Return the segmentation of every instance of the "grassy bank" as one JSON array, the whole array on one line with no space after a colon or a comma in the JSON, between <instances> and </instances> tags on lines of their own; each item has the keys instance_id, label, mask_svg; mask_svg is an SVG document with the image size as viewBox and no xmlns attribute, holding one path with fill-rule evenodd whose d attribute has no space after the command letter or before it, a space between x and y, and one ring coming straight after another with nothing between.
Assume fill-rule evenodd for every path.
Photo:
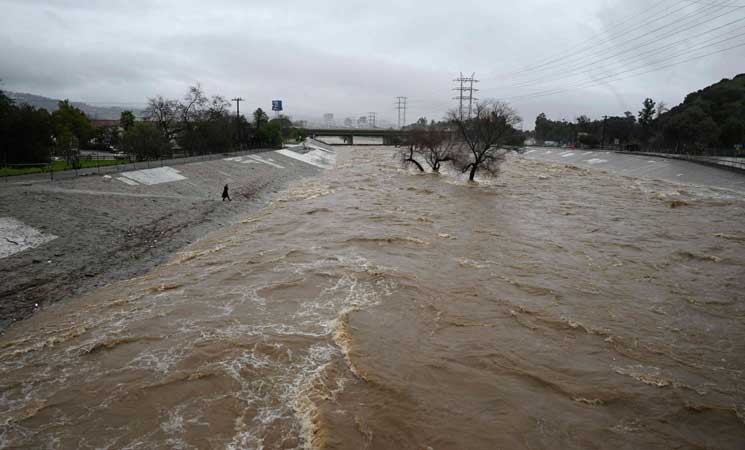
<instances>
[{"instance_id":1,"label":"grassy bank","mask_svg":"<svg viewBox=\"0 0 745 450\"><path fill-rule=\"evenodd\" d=\"M20 166L0 167L0 177L21 175L37 173L45 173L51 171L57 172L76 169L73 165L65 161L54 161L50 164ZM124 159L119 160L80 160L78 169L92 168L131 163L130 160Z\"/></svg>"}]
</instances>

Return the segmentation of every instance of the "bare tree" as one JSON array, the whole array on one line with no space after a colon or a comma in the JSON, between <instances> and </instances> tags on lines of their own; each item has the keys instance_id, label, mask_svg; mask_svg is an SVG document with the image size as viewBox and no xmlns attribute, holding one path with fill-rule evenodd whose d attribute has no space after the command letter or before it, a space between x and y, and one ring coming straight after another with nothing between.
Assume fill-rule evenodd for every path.
<instances>
[{"instance_id":1,"label":"bare tree","mask_svg":"<svg viewBox=\"0 0 745 450\"><path fill-rule=\"evenodd\" d=\"M220 119L227 115L230 104L224 97L219 96L207 97L198 82L195 86L190 86L182 101L167 99L161 96L148 99L148 104L145 110L148 119L154 122L165 138L169 141L193 130L196 124L206 121Z\"/></svg>"},{"instance_id":2,"label":"bare tree","mask_svg":"<svg viewBox=\"0 0 745 450\"><path fill-rule=\"evenodd\" d=\"M425 161L435 173L439 173L442 163L452 161L457 151L459 142L456 140L453 132L430 125L426 128L414 130L414 133L419 134L417 141L419 152Z\"/></svg>"},{"instance_id":3,"label":"bare tree","mask_svg":"<svg viewBox=\"0 0 745 450\"><path fill-rule=\"evenodd\" d=\"M401 161L402 166L406 168L406 167L415 166L419 171L424 172L424 169L420 162L415 159L415 155L419 154L414 143L410 142L408 144L408 148L405 146L398 151L398 155Z\"/></svg>"},{"instance_id":4,"label":"bare tree","mask_svg":"<svg viewBox=\"0 0 745 450\"><path fill-rule=\"evenodd\" d=\"M166 99L161 96L148 99L148 104L145 110L145 115L149 120L154 122L163 135L168 140L174 138L177 132L180 105L176 100Z\"/></svg>"},{"instance_id":5,"label":"bare tree","mask_svg":"<svg viewBox=\"0 0 745 450\"><path fill-rule=\"evenodd\" d=\"M521 119L512 107L504 102L492 100L486 100L475 105L471 118L461 118L458 111L449 112L449 118L456 128L463 145L453 156L455 165L461 169L463 173L469 172L469 180L473 181L478 170L485 170L494 175L498 174L501 165L510 149L501 148L516 132L514 126L520 123Z\"/></svg>"},{"instance_id":6,"label":"bare tree","mask_svg":"<svg viewBox=\"0 0 745 450\"><path fill-rule=\"evenodd\" d=\"M660 101L657 106L657 111L656 113L655 120L659 119L661 116L670 110L665 103L666 102Z\"/></svg>"},{"instance_id":7,"label":"bare tree","mask_svg":"<svg viewBox=\"0 0 745 450\"><path fill-rule=\"evenodd\" d=\"M431 168L433 172L438 173L443 163L453 160L455 152L459 143L456 140L453 132L432 126L413 128L408 133L406 146L399 151L399 156L404 167L410 166L414 166L424 173L425 170L420 161L424 162Z\"/></svg>"},{"instance_id":8,"label":"bare tree","mask_svg":"<svg viewBox=\"0 0 745 450\"><path fill-rule=\"evenodd\" d=\"M189 129L194 121L198 121L203 119L204 111L209 107L209 100L204 93L199 82L195 86L190 86L188 92L184 97L183 102L179 104L178 108L181 124L184 128Z\"/></svg>"},{"instance_id":9,"label":"bare tree","mask_svg":"<svg viewBox=\"0 0 745 450\"><path fill-rule=\"evenodd\" d=\"M209 103L206 106L206 112L207 118L211 119L220 118L230 114L228 109L232 104L224 97L217 95L210 97Z\"/></svg>"}]
</instances>

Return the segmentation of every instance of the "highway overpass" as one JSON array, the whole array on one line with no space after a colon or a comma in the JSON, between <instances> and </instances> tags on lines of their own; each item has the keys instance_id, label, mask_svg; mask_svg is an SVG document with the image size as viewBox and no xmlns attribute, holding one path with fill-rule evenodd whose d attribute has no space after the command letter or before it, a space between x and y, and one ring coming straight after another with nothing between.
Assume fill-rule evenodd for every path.
<instances>
[{"instance_id":1,"label":"highway overpass","mask_svg":"<svg viewBox=\"0 0 745 450\"><path fill-rule=\"evenodd\" d=\"M393 129L379 129L381 128L369 129L339 128L312 128L307 130L310 137L322 140L323 137L340 137L345 141L345 145L354 145L354 137L363 137L382 138L384 145L393 145L404 141L406 136L406 131Z\"/></svg>"}]
</instances>

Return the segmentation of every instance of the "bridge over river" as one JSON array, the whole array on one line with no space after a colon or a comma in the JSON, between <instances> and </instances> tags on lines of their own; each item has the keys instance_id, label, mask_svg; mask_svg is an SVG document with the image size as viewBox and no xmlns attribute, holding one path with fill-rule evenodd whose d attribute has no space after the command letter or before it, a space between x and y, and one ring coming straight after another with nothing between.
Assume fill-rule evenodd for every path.
<instances>
[{"instance_id":1,"label":"bridge over river","mask_svg":"<svg viewBox=\"0 0 745 450\"><path fill-rule=\"evenodd\" d=\"M404 140L406 134L406 130L386 129L377 128L371 129L337 128L313 128L308 130L309 135L314 138L322 140L323 137L339 137L343 139L345 145L354 145L354 137L378 138L382 138L382 145L393 145Z\"/></svg>"}]
</instances>

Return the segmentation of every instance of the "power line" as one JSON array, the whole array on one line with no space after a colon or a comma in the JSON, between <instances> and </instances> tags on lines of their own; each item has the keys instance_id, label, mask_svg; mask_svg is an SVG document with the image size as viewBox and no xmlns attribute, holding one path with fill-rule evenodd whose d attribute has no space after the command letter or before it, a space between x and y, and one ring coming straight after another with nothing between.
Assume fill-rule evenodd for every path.
<instances>
[{"instance_id":1,"label":"power line","mask_svg":"<svg viewBox=\"0 0 745 450\"><path fill-rule=\"evenodd\" d=\"M669 27L674 27L672 31L665 36L660 36L644 42L634 47L628 48L616 54L615 56L624 54L661 42L670 37L698 27L707 23L710 23L735 11L730 10L716 16L707 18L704 20L696 16L703 14L705 17L713 12L716 13L719 11L704 11L706 9L687 15L685 19L679 19L666 24L635 37L619 44L622 47L626 46L645 37L653 35ZM613 49L597 49L582 59L576 61L563 68L559 67L548 69L548 73L555 72L555 76L570 73L574 70L594 65L598 63L612 58L614 56L607 56L607 52ZM527 81L523 81L516 84L521 86L531 84L540 80L545 74L541 77ZM599 58L588 62L586 58Z\"/></svg>"},{"instance_id":2,"label":"power line","mask_svg":"<svg viewBox=\"0 0 745 450\"><path fill-rule=\"evenodd\" d=\"M554 81L558 79L571 78L580 74L577 70L589 67L595 68L601 62L612 60L618 57L662 41L667 38L695 28L699 26L717 19L725 15L723 14L706 21L697 23L695 25L679 30L663 38L658 38L650 40L638 46L630 48L624 50L594 61L590 61L580 65L571 66L559 72L549 74L545 76L507 86L488 88L486 90L514 88L521 88L536 84L546 84L543 80ZM691 36L676 41L635 55L631 55L632 58L636 58L652 56L677 45L685 43L691 39L697 38L740 22L745 21L745 17L741 17L727 23Z\"/></svg>"},{"instance_id":3,"label":"power line","mask_svg":"<svg viewBox=\"0 0 745 450\"><path fill-rule=\"evenodd\" d=\"M508 100L521 99L525 100L548 96L555 95L583 88L595 87L604 84L612 82L619 81L655 72L678 65L707 57L745 46L745 41L738 44L714 51L704 54L691 57L683 60L677 61L642 72L619 78L615 78L621 74L635 71L644 67L639 67L603 77L566 88L560 88L504 98L504 100ZM677 57L682 55L676 55L673 59Z\"/></svg>"},{"instance_id":4,"label":"power line","mask_svg":"<svg viewBox=\"0 0 745 450\"><path fill-rule=\"evenodd\" d=\"M599 63L610 60L617 57L628 53L637 51L648 46L661 42L670 37L695 28L720 18L730 13L729 12L703 21L697 21L691 26L676 29L671 33L666 36L659 36L635 46L627 48L614 54L604 56L602 52L598 53L593 53L592 56L597 55L600 59L585 61L579 61L557 72L548 71L552 79L556 79L557 76L564 75L574 76L574 71L588 67L596 66ZM621 47L632 42L642 38L656 33L666 27L660 27L626 42L620 44ZM520 87L538 82L540 78L519 83L513 87ZM708 32L715 31L710 29Z\"/></svg>"},{"instance_id":5,"label":"power line","mask_svg":"<svg viewBox=\"0 0 745 450\"><path fill-rule=\"evenodd\" d=\"M551 57L547 60L542 61L525 67L519 70L501 75L497 75L489 78L489 80L501 78L510 78L536 69L555 61L560 61L572 54L565 52L564 54L558 57ZM612 28L618 28L635 19L640 16L645 15L649 12L666 3L667 0L656 4L653 6L631 16L619 23L612 26ZM585 43L583 48L588 46L588 43L594 39L590 39ZM626 32L628 30L622 29L620 31ZM597 42L593 42L592 45L597 45Z\"/></svg>"},{"instance_id":6,"label":"power line","mask_svg":"<svg viewBox=\"0 0 745 450\"><path fill-rule=\"evenodd\" d=\"M616 38L627 35L631 32L645 27L659 21L673 16L676 13L688 9L691 5L685 5L671 11L664 10L661 14L630 28L617 33L599 42L589 44L565 55L551 60L545 63L529 67L510 76L506 76L501 78L515 78L522 74L538 69L546 70L548 67L565 64L567 60L571 61L578 58L581 55L590 51L590 56L595 56L609 50L603 48L607 44L612 43ZM632 42L672 26L679 25L681 20L686 21L697 16L704 15L717 12L717 8L721 9L722 4L709 4L703 8L688 14L682 18L672 21L625 42L621 45ZM709 22L714 19L706 20ZM717 17L728 14L726 13Z\"/></svg>"},{"instance_id":7,"label":"power line","mask_svg":"<svg viewBox=\"0 0 745 450\"><path fill-rule=\"evenodd\" d=\"M520 70L505 74L492 77L488 79L509 78L558 62L565 60L566 58L583 52L592 48L610 41L621 35L625 34L641 26L637 25L629 29L623 28L616 30L617 34L611 36L600 42L596 42L594 38L588 39L584 45L577 50L567 52L557 57L551 57L550 59L527 66ZM665 4L668 0L665 0L637 14L635 14L622 22L615 26L618 27L632 21L638 17L644 15L660 6ZM662 15L656 17L669 17L670 11L662 11Z\"/></svg>"},{"instance_id":8,"label":"power line","mask_svg":"<svg viewBox=\"0 0 745 450\"><path fill-rule=\"evenodd\" d=\"M697 0L682 0L684 1L695 4L702 5L713 6L714 4L706 2L702 2ZM717 5L717 6L730 7L745 7L745 5L743 4L723 4L725 3Z\"/></svg>"}]
</instances>

